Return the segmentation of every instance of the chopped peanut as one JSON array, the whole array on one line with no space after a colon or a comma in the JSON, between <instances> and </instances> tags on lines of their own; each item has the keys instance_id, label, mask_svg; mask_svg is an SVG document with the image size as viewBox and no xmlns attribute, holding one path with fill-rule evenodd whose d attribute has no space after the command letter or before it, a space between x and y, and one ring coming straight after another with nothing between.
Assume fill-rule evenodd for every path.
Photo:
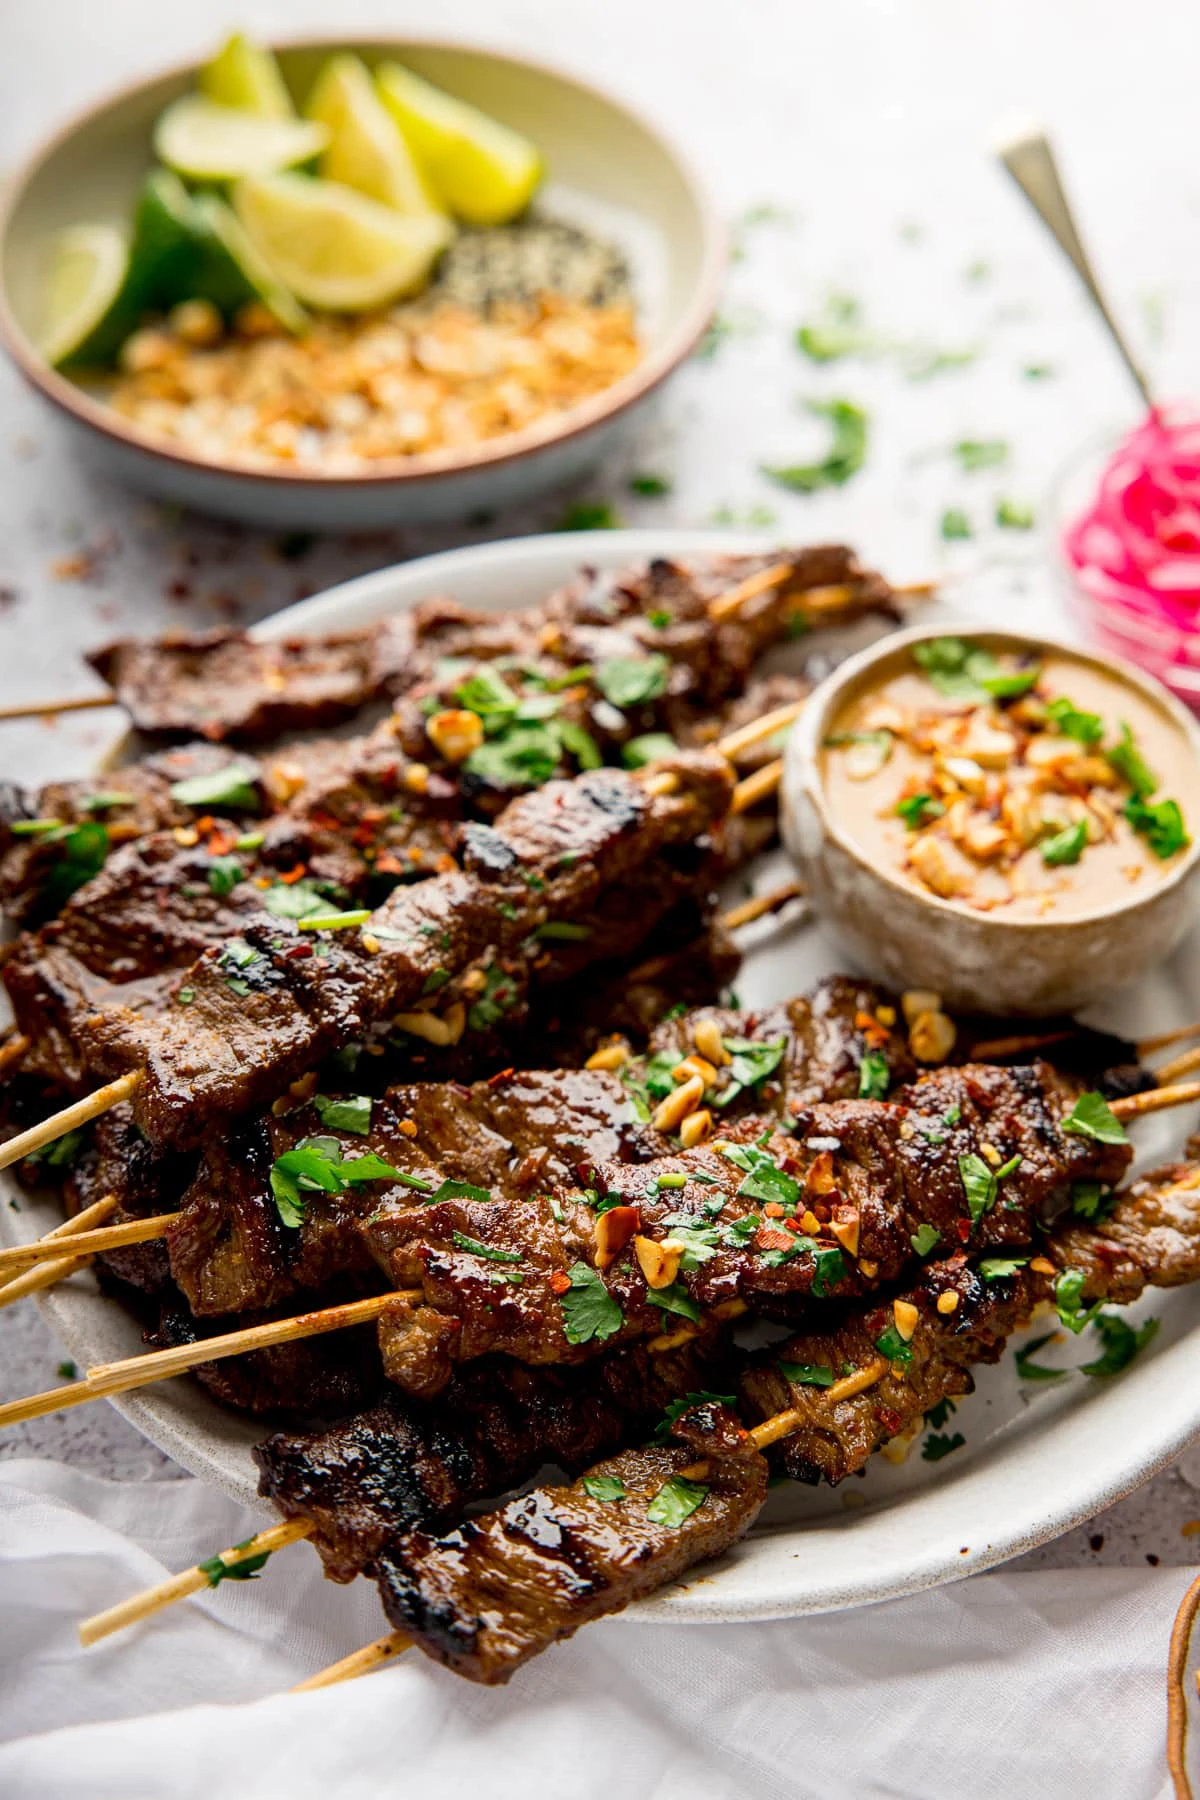
<instances>
[{"instance_id":1,"label":"chopped peanut","mask_svg":"<svg viewBox=\"0 0 1200 1800\"><path fill-rule=\"evenodd\" d=\"M709 1109L705 1108L694 1112L684 1119L680 1127L679 1134L682 1146L686 1149L691 1148L703 1141L712 1129L713 1115Z\"/></svg>"},{"instance_id":2,"label":"chopped peanut","mask_svg":"<svg viewBox=\"0 0 1200 1800\"><path fill-rule=\"evenodd\" d=\"M631 1047L625 1039L620 1038L603 1045L588 1058L584 1066L590 1070L614 1071L624 1065L631 1057Z\"/></svg>"},{"instance_id":3,"label":"chopped peanut","mask_svg":"<svg viewBox=\"0 0 1200 1800\"><path fill-rule=\"evenodd\" d=\"M958 1308L960 1298L958 1292L952 1289L948 1289L939 1295L936 1305L937 1312L943 1316L951 1316Z\"/></svg>"},{"instance_id":4,"label":"chopped peanut","mask_svg":"<svg viewBox=\"0 0 1200 1800\"><path fill-rule=\"evenodd\" d=\"M463 762L482 745L484 737L482 719L472 711L449 709L431 716L426 724L426 733L435 747L446 760L456 765Z\"/></svg>"},{"instance_id":5,"label":"chopped peanut","mask_svg":"<svg viewBox=\"0 0 1200 1800\"><path fill-rule=\"evenodd\" d=\"M406 767L403 778L405 786L410 792L423 793L427 790L430 772L426 764L419 762L413 762Z\"/></svg>"},{"instance_id":6,"label":"chopped peanut","mask_svg":"<svg viewBox=\"0 0 1200 1800\"><path fill-rule=\"evenodd\" d=\"M1036 1272L1044 1274L1055 1274L1056 1266L1047 1257L1038 1255L1032 1258L1029 1264L1030 1269Z\"/></svg>"},{"instance_id":7,"label":"chopped peanut","mask_svg":"<svg viewBox=\"0 0 1200 1800\"><path fill-rule=\"evenodd\" d=\"M919 1062L933 1064L944 1062L954 1048L957 1033L953 1020L942 1011L924 1013L918 1016L911 1027L909 1040L912 1053Z\"/></svg>"},{"instance_id":8,"label":"chopped peanut","mask_svg":"<svg viewBox=\"0 0 1200 1800\"><path fill-rule=\"evenodd\" d=\"M933 836L919 836L908 851L908 861L924 883L938 896L948 899L959 897L971 891L972 875L970 864L953 846Z\"/></svg>"},{"instance_id":9,"label":"chopped peanut","mask_svg":"<svg viewBox=\"0 0 1200 1800\"><path fill-rule=\"evenodd\" d=\"M430 1012L413 1012L397 1014L393 1021L394 1027L408 1034L440 1047L456 1044L461 1038L465 1027L466 1011L462 1003L457 1003L449 1008L445 1016L441 1018Z\"/></svg>"},{"instance_id":10,"label":"chopped peanut","mask_svg":"<svg viewBox=\"0 0 1200 1800\"><path fill-rule=\"evenodd\" d=\"M919 1310L915 1305L902 1299L896 1299L893 1303L893 1313L896 1330L905 1342L910 1341L919 1321Z\"/></svg>"},{"instance_id":11,"label":"chopped peanut","mask_svg":"<svg viewBox=\"0 0 1200 1800\"><path fill-rule=\"evenodd\" d=\"M670 1239L659 1241L639 1235L633 1238L634 1251L646 1282L651 1289L658 1290L671 1286L677 1277L685 1245L675 1240Z\"/></svg>"},{"instance_id":12,"label":"chopped peanut","mask_svg":"<svg viewBox=\"0 0 1200 1800\"><path fill-rule=\"evenodd\" d=\"M611 1264L636 1234L640 1224L640 1212L637 1206L616 1206L608 1209L597 1219L595 1229L596 1267L602 1271Z\"/></svg>"},{"instance_id":13,"label":"chopped peanut","mask_svg":"<svg viewBox=\"0 0 1200 1800\"><path fill-rule=\"evenodd\" d=\"M652 1121L654 1128L661 1132L670 1133L678 1129L684 1119L699 1106L706 1088L702 1077L694 1076L676 1089L661 1102L653 1114Z\"/></svg>"},{"instance_id":14,"label":"chopped peanut","mask_svg":"<svg viewBox=\"0 0 1200 1800\"><path fill-rule=\"evenodd\" d=\"M846 1252L853 1257L857 1257L859 1248L861 1223L860 1217L856 1212L852 1217L835 1219L831 1223L830 1228L833 1234Z\"/></svg>"},{"instance_id":15,"label":"chopped peanut","mask_svg":"<svg viewBox=\"0 0 1200 1800\"><path fill-rule=\"evenodd\" d=\"M698 1076L707 1088L715 1082L717 1073L716 1068L702 1057L690 1056L672 1069L672 1079L678 1083L687 1081Z\"/></svg>"},{"instance_id":16,"label":"chopped peanut","mask_svg":"<svg viewBox=\"0 0 1200 1800\"><path fill-rule=\"evenodd\" d=\"M806 1174L805 1183L805 1196L810 1199L831 1193L836 1185L833 1162L833 1153L829 1150L823 1150L816 1155Z\"/></svg>"},{"instance_id":17,"label":"chopped peanut","mask_svg":"<svg viewBox=\"0 0 1200 1800\"><path fill-rule=\"evenodd\" d=\"M911 1027L922 1013L937 1012L942 1011L942 1002L941 995L931 990L908 990L901 996L901 1006L906 1021Z\"/></svg>"},{"instance_id":18,"label":"chopped peanut","mask_svg":"<svg viewBox=\"0 0 1200 1800\"><path fill-rule=\"evenodd\" d=\"M802 1229L807 1235L814 1236L820 1232L821 1224L815 1213L806 1209L800 1217L799 1223Z\"/></svg>"},{"instance_id":19,"label":"chopped peanut","mask_svg":"<svg viewBox=\"0 0 1200 1800\"><path fill-rule=\"evenodd\" d=\"M692 1035L696 1050L707 1062L717 1068L727 1066L732 1060L730 1053L725 1049L716 1020L709 1015L696 1021Z\"/></svg>"}]
</instances>

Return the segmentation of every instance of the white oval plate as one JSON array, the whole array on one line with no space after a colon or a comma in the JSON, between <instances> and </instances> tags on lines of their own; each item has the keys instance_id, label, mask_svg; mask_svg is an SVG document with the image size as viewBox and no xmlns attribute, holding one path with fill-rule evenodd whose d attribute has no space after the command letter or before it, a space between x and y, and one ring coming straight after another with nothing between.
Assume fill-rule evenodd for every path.
<instances>
[{"instance_id":1,"label":"white oval plate","mask_svg":"<svg viewBox=\"0 0 1200 1800\"><path fill-rule=\"evenodd\" d=\"M835 1491L790 1485L774 1491L759 1526L732 1555L630 1613L641 1619L714 1622L784 1617L878 1601L978 1572L1050 1539L1122 1496L1173 1459L1200 1425L1200 1291L1151 1295L1130 1317L1158 1316L1162 1330L1126 1374L1108 1382L1074 1375L1064 1382L1021 1388L1010 1349L997 1367L980 1369L978 1391L960 1404L944 1430L963 1433L966 1445L934 1464L915 1449L901 1466L875 1456L866 1474ZM264 637L361 625L434 594L450 592L466 604L500 609L530 604L586 563L615 567L650 555L761 547L762 539L694 531L622 531L526 538L441 554L357 579L277 615L259 629ZM178 1381L113 1401L126 1418L181 1465L250 1504L257 1504L250 1448L262 1429L219 1408L190 1383ZM818 926L789 929L756 926L737 989L750 1007L797 992L840 965ZM39 1298L45 1315L80 1367L140 1351L138 1328L119 1306L100 1297L85 1276ZM1200 1018L1200 942L1196 935L1136 993L1106 1007L1102 1022L1137 1037ZM1191 1111L1148 1119L1138 1129L1139 1158L1144 1165L1175 1153L1196 1121ZM55 1204L22 1197L20 1213L0 1204L0 1239L23 1242L58 1222ZM1077 1364L1096 1353L1085 1340L1044 1355ZM759 889L775 883L783 866L755 871Z\"/></svg>"}]
</instances>

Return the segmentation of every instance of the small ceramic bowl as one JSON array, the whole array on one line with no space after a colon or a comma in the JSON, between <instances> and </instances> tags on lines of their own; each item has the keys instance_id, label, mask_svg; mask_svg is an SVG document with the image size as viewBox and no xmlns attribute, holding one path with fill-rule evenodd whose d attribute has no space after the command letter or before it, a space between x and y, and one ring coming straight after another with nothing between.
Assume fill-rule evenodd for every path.
<instances>
[{"instance_id":1,"label":"small ceramic bowl","mask_svg":"<svg viewBox=\"0 0 1200 1800\"><path fill-rule=\"evenodd\" d=\"M549 178L538 200L545 212L617 242L630 262L645 355L628 375L560 417L473 447L378 462L367 473L335 474L222 466L141 433L68 377L50 368L35 349L48 244L59 230L83 222L127 224L140 182L152 164L151 133L164 106L194 86L198 65L176 68L113 95L60 130L10 182L0 226L0 337L27 379L73 423L109 473L165 500L272 527L329 530L382 528L501 509L580 478L628 431L633 419L695 347L715 309L725 260L725 233L703 189L681 156L652 128L616 101L559 71L478 49L410 39L369 40L341 37L275 46L284 77L295 97L306 96L321 61L334 49L352 50L370 65L391 58L533 137L545 155Z\"/></svg>"},{"instance_id":2,"label":"small ceramic bowl","mask_svg":"<svg viewBox=\"0 0 1200 1800\"><path fill-rule=\"evenodd\" d=\"M1075 1010L1143 976L1173 950L1196 917L1200 898L1200 835L1161 879L1091 912L1032 920L976 911L917 888L871 858L830 809L820 754L831 724L850 697L908 666L913 646L946 633L941 631L924 627L891 635L845 662L815 691L788 740L781 794L782 832L824 926L861 968L896 989L931 988L952 1008L1008 1015L1045 1015ZM991 651L1057 653L1126 683L1178 727L1189 747L1191 767L1184 780L1170 783L1192 831L1200 834L1200 734L1196 721L1161 685L1128 664L1056 640L956 624L954 634Z\"/></svg>"}]
</instances>

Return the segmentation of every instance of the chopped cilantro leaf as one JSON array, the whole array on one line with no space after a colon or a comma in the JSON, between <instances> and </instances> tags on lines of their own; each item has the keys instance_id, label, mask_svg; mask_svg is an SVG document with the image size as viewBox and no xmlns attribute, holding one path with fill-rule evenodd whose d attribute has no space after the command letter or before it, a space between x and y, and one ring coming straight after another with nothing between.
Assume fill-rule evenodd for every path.
<instances>
[{"instance_id":1,"label":"chopped cilantro leaf","mask_svg":"<svg viewBox=\"0 0 1200 1800\"><path fill-rule=\"evenodd\" d=\"M568 1270L571 1286L561 1297L565 1334L569 1343L576 1345L593 1341L602 1342L618 1333L624 1324L624 1317L621 1307L609 1291L597 1270L585 1262L577 1261Z\"/></svg>"},{"instance_id":2,"label":"chopped cilantro leaf","mask_svg":"<svg viewBox=\"0 0 1200 1800\"><path fill-rule=\"evenodd\" d=\"M665 733L648 733L630 740L622 747L622 763L629 769L641 768L655 761L675 755L679 748L675 740Z\"/></svg>"},{"instance_id":3,"label":"chopped cilantro leaf","mask_svg":"<svg viewBox=\"0 0 1200 1800\"><path fill-rule=\"evenodd\" d=\"M742 1038L722 1039L723 1045L732 1058L729 1068L730 1080L715 1102L718 1107L726 1107L744 1091L756 1087L770 1076L778 1068L786 1048L786 1037L782 1036L776 1040L765 1042Z\"/></svg>"},{"instance_id":4,"label":"chopped cilantro leaf","mask_svg":"<svg viewBox=\"0 0 1200 1800\"><path fill-rule=\"evenodd\" d=\"M1108 1197L1104 1185L1097 1180L1083 1179L1071 1183L1071 1210L1078 1216L1089 1219L1095 1219L1102 1214L1102 1205Z\"/></svg>"},{"instance_id":5,"label":"chopped cilantro leaf","mask_svg":"<svg viewBox=\"0 0 1200 1800\"><path fill-rule=\"evenodd\" d=\"M663 1417L652 1436L655 1442L665 1442L669 1440L674 1426L685 1413L695 1406L710 1404L734 1407L736 1396L731 1394L722 1394L705 1390L690 1392L669 1402L665 1407Z\"/></svg>"},{"instance_id":6,"label":"chopped cilantro leaf","mask_svg":"<svg viewBox=\"0 0 1200 1800\"><path fill-rule=\"evenodd\" d=\"M922 1460L929 1462L937 1462L957 1449L964 1446L966 1441L961 1432L956 1432L951 1435L933 1433L927 1437L922 1447L921 1454Z\"/></svg>"},{"instance_id":7,"label":"chopped cilantro leaf","mask_svg":"<svg viewBox=\"0 0 1200 1800\"><path fill-rule=\"evenodd\" d=\"M822 1299L846 1277L845 1257L840 1249L829 1248L814 1250L814 1270L812 1293L815 1298Z\"/></svg>"},{"instance_id":8,"label":"chopped cilantro leaf","mask_svg":"<svg viewBox=\"0 0 1200 1800\"><path fill-rule=\"evenodd\" d=\"M1153 804L1132 796L1123 809L1124 817L1137 833L1145 837L1152 852L1164 861L1189 845L1190 841L1178 803L1169 799Z\"/></svg>"},{"instance_id":9,"label":"chopped cilantro leaf","mask_svg":"<svg viewBox=\"0 0 1200 1800\"><path fill-rule=\"evenodd\" d=\"M940 535L944 541L969 540L974 534L967 512L959 508L947 508L942 514L940 524Z\"/></svg>"},{"instance_id":10,"label":"chopped cilantro leaf","mask_svg":"<svg viewBox=\"0 0 1200 1800\"><path fill-rule=\"evenodd\" d=\"M1054 1331L1038 1337L1014 1353L1014 1359L1019 1379L1029 1381L1055 1381L1065 1378L1070 1371L1049 1368L1031 1361L1037 1352L1060 1335Z\"/></svg>"},{"instance_id":11,"label":"chopped cilantro leaf","mask_svg":"<svg viewBox=\"0 0 1200 1800\"><path fill-rule=\"evenodd\" d=\"M271 1552L267 1550L227 1562L219 1554L198 1565L210 1587L215 1588L224 1580L244 1581L255 1578L270 1558ZM254 1539L249 1539L236 1546L236 1550L245 1550Z\"/></svg>"},{"instance_id":12,"label":"chopped cilantro leaf","mask_svg":"<svg viewBox=\"0 0 1200 1800\"><path fill-rule=\"evenodd\" d=\"M903 1365L911 1363L913 1359L913 1353L910 1343L904 1339L894 1325L889 1325L875 1342L875 1348L892 1362Z\"/></svg>"},{"instance_id":13,"label":"chopped cilantro leaf","mask_svg":"<svg viewBox=\"0 0 1200 1800\"><path fill-rule=\"evenodd\" d=\"M941 1233L929 1223L922 1223L910 1238L911 1245L916 1255L923 1258L928 1257L941 1240Z\"/></svg>"},{"instance_id":14,"label":"chopped cilantro leaf","mask_svg":"<svg viewBox=\"0 0 1200 1800\"><path fill-rule=\"evenodd\" d=\"M998 1184L996 1173L977 1154L972 1153L958 1157L958 1167L972 1223L977 1222L982 1215L993 1207L997 1198Z\"/></svg>"},{"instance_id":15,"label":"chopped cilantro leaf","mask_svg":"<svg viewBox=\"0 0 1200 1800\"><path fill-rule=\"evenodd\" d=\"M207 870L207 880L211 892L219 898L228 897L243 875L242 866L236 856L226 855L213 858Z\"/></svg>"},{"instance_id":16,"label":"chopped cilantro leaf","mask_svg":"<svg viewBox=\"0 0 1200 1800\"><path fill-rule=\"evenodd\" d=\"M831 442L824 458L815 463L786 465L761 465L763 473L781 485L798 492L812 493L827 487L844 485L864 465L868 441L868 416L862 408L844 398L827 401L811 401L806 404L810 412L829 421L832 428Z\"/></svg>"},{"instance_id":17,"label":"chopped cilantro leaf","mask_svg":"<svg viewBox=\"0 0 1200 1800\"><path fill-rule=\"evenodd\" d=\"M233 761L217 771L184 779L170 786L170 796L177 804L197 808L227 807L238 811L258 811L261 804L256 785L256 772L253 766Z\"/></svg>"},{"instance_id":18,"label":"chopped cilantro leaf","mask_svg":"<svg viewBox=\"0 0 1200 1800\"><path fill-rule=\"evenodd\" d=\"M936 1431L943 1428L952 1414L956 1411L955 1403L948 1398L942 1398L924 1413L924 1422Z\"/></svg>"},{"instance_id":19,"label":"chopped cilantro leaf","mask_svg":"<svg viewBox=\"0 0 1200 1800\"><path fill-rule=\"evenodd\" d=\"M674 488L672 482L666 477L651 473L635 473L629 477L628 485L631 492L643 497L660 497L670 494Z\"/></svg>"},{"instance_id":20,"label":"chopped cilantro leaf","mask_svg":"<svg viewBox=\"0 0 1200 1800\"><path fill-rule=\"evenodd\" d=\"M679 1281L675 1281L670 1286L659 1289L647 1288L646 1300L651 1304L667 1312L681 1316L692 1322L698 1322L702 1316L700 1307L691 1297Z\"/></svg>"},{"instance_id":21,"label":"chopped cilantro leaf","mask_svg":"<svg viewBox=\"0 0 1200 1800\"><path fill-rule=\"evenodd\" d=\"M880 1050L870 1050L863 1055L859 1067L858 1096L865 1099L880 1100L886 1096L891 1081L891 1071L887 1058Z\"/></svg>"},{"instance_id":22,"label":"chopped cilantro leaf","mask_svg":"<svg viewBox=\"0 0 1200 1800\"><path fill-rule=\"evenodd\" d=\"M606 502L577 502L567 507L554 529L563 532L583 531L620 528L621 520L614 508Z\"/></svg>"},{"instance_id":23,"label":"chopped cilantro leaf","mask_svg":"<svg viewBox=\"0 0 1200 1800\"><path fill-rule=\"evenodd\" d=\"M647 1520L673 1529L678 1527L704 1503L710 1491L708 1486L676 1475L669 1479L659 1490L647 1509Z\"/></svg>"},{"instance_id":24,"label":"chopped cilantro leaf","mask_svg":"<svg viewBox=\"0 0 1200 1800\"><path fill-rule=\"evenodd\" d=\"M1105 758L1118 775L1132 788L1135 800L1145 800L1158 788L1158 780L1146 763L1136 743L1129 725L1121 721L1121 736L1117 743L1104 751Z\"/></svg>"},{"instance_id":25,"label":"chopped cilantro leaf","mask_svg":"<svg viewBox=\"0 0 1200 1800\"><path fill-rule=\"evenodd\" d=\"M1008 1258L999 1256L982 1259L977 1266L979 1274L986 1282L1013 1276L1028 1262L1028 1257Z\"/></svg>"},{"instance_id":26,"label":"chopped cilantro leaf","mask_svg":"<svg viewBox=\"0 0 1200 1800\"><path fill-rule=\"evenodd\" d=\"M1079 861L1088 841L1088 830L1086 821L1082 819L1062 829L1042 842L1040 849L1043 862L1049 866L1073 865Z\"/></svg>"},{"instance_id":27,"label":"chopped cilantro leaf","mask_svg":"<svg viewBox=\"0 0 1200 1800\"><path fill-rule=\"evenodd\" d=\"M642 705L659 698L665 693L670 666L667 657L656 651L642 657L622 657L608 659L597 666L595 674L596 684L609 703L622 710Z\"/></svg>"},{"instance_id":28,"label":"chopped cilantro leaf","mask_svg":"<svg viewBox=\"0 0 1200 1800\"><path fill-rule=\"evenodd\" d=\"M1082 1373L1094 1378L1107 1378L1122 1372L1157 1333L1160 1322L1155 1318L1148 1319L1138 1330L1132 1327L1116 1313L1099 1312L1093 1321L1093 1328L1100 1337L1103 1345L1102 1355L1094 1361L1081 1365Z\"/></svg>"},{"instance_id":29,"label":"chopped cilantro leaf","mask_svg":"<svg viewBox=\"0 0 1200 1800\"><path fill-rule=\"evenodd\" d=\"M371 1121L372 1101L370 1096L364 1095L335 1097L316 1094L313 1103L322 1124L329 1130L340 1130L363 1136L368 1134Z\"/></svg>"},{"instance_id":30,"label":"chopped cilantro leaf","mask_svg":"<svg viewBox=\"0 0 1200 1800\"><path fill-rule=\"evenodd\" d=\"M521 1254L503 1250L486 1244L464 1233L454 1230L451 1235L453 1244L458 1249L493 1262L509 1264L519 1264L522 1260Z\"/></svg>"},{"instance_id":31,"label":"chopped cilantro leaf","mask_svg":"<svg viewBox=\"0 0 1200 1800\"><path fill-rule=\"evenodd\" d=\"M944 814L946 809L944 803L934 795L926 792L921 792L898 801L895 810L897 815L901 817L909 830L916 830Z\"/></svg>"},{"instance_id":32,"label":"chopped cilantro leaf","mask_svg":"<svg viewBox=\"0 0 1200 1800\"><path fill-rule=\"evenodd\" d=\"M1004 465L1008 460L1009 446L1003 439L977 440L964 439L957 442L953 447L953 451L965 473L975 472Z\"/></svg>"},{"instance_id":33,"label":"chopped cilantro leaf","mask_svg":"<svg viewBox=\"0 0 1200 1800\"><path fill-rule=\"evenodd\" d=\"M835 1377L831 1366L780 1360L777 1366L786 1379L796 1385L808 1385L824 1388L832 1387Z\"/></svg>"},{"instance_id":34,"label":"chopped cilantro leaf","mask_svg":"<svg viewBox=\"0 0 1200 1800\"><path fill-rule=\"evenodd\" d=\"M583 1477L582 1486L591 1498L603 1503L617 1503L626 1499L626 1490L622 1480L615 1476L593 1476Z\"/></svg>"},{"instance_id":35,"label":"chopped cilantro leaf","mask_svg":"<svg viewBox=\"0 0 1200 1800\"><path fill-rule=\"evenodd\" d=\"M1035 513L1032 505L1015 501L1009 498L1001 498L997 503L995 511L995 522L1000 528L1015 530L1032 530L1035 524Z\"/></svg>"},{"instance_id":36,"label":"chopped cilantro leaf","mask_svg":"<svg viewBox=\"0 0 1200 1800\"><path fill-rule=\"evenodd\" d=\"M1080 710L1069 699L1059 696L1050 701L1047 707L1047 716L1061 734L1087 746L1092 746L1100 741L1104 733L1104 724L1100 715Z\"/></svg>"},{"instance_id":37,"label":"chopped cilantro leaf","mask_svg":"<svg viewBox=\"0 0 1200 1800\"><path fill-rule=\"evenodd\" d=\"M1124 1144L1129 1140L1121 1122L1116 1116L1102 1094L1096 1091L1089 1091L1080 1096L1061 1128L1066 1133L1084 1136L1105 1144Z\"/></svg>"},{"instance_id":38,"label":"chopped cilantro leaf","mask_svg":"<svg viewBox=\"0 0 1200 1800\"><path fill-rule=\"evenodd\" d=\"M1100 1310L1100 1301L1087 1308L1082 1305L1082 1295L1085 1279L1082 1271L1070 1267L1060 1272L1055 1280L1054 1298L1060 1320L1064 1326L1074 1334L1078 1335Z\"/></svg>"}]
</instances>

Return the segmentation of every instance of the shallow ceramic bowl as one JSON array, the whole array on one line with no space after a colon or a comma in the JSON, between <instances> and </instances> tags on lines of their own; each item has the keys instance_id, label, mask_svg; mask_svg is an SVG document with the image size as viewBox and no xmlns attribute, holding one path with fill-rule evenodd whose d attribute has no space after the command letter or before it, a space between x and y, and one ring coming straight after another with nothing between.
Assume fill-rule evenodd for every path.
<instances>
[{"instance_id":1,"label":"shallow ceramic bowl","mask_svg":"<svg viewBox=\"0 0 1200 1800\"><path fill-rule=\"evenodd\" d=\"M1200 838L1161 880L1092 912L1067 918L1012 919L999 912L979 913L915 888L872 859L832 813L821 773L821 749L832 722L850 695L889 677L910 661L913 645L944 634L936 629L920 628L892 635L841 665L815 692L788 742L781 802L784 839L804 874L812 900L831 933L863 969L894 988L933 988L953 1008L1010 1014L1044 1015L1074 1010L1119 987L1136 982L1173 950L1196 917L1200 895ZM990 650L1058 652L1122 679L1170 717L1190 745L1192 766L1185 782L1172 784L1193 830L1200 830L1200 732L1194 719L1160 684L1125 663L1046 638L969 626L955 628L955 634Z\"/></svg>"},{"instance_id":2,"label":"shallow ceramic bowl","mask_svg":"<svg viewBox=\"0 0 1200 1800\"><path fill-rule=\"evenodd\" d=\"M295 97L306 96L321 60L334 49L351 49L370 64L392 58L536 139L550 171L538 201L545 211L618 243L630 262L645 353L632 373L559 418L475 447L380 462L365 473L330 476L279 469L260 471L210 463L140 433L78 384L49 367L36 349L48 245L59 230L82 221L127 224L139 184L152 163L153 122L171 100L194 87L198 65L190 64L131 86L78 117L40 149L12 183L0 225L0 336L27 379L70 420L109 472L165 500L272 527L332 530L385 527L499 509L583 476L605 454L694 347L714 310L724 263L724 233L695 175L657 132L616 101L558 71L490 52L441 42L343 38L277 45L279 64Z\"/></svg>"}]
</instances>

